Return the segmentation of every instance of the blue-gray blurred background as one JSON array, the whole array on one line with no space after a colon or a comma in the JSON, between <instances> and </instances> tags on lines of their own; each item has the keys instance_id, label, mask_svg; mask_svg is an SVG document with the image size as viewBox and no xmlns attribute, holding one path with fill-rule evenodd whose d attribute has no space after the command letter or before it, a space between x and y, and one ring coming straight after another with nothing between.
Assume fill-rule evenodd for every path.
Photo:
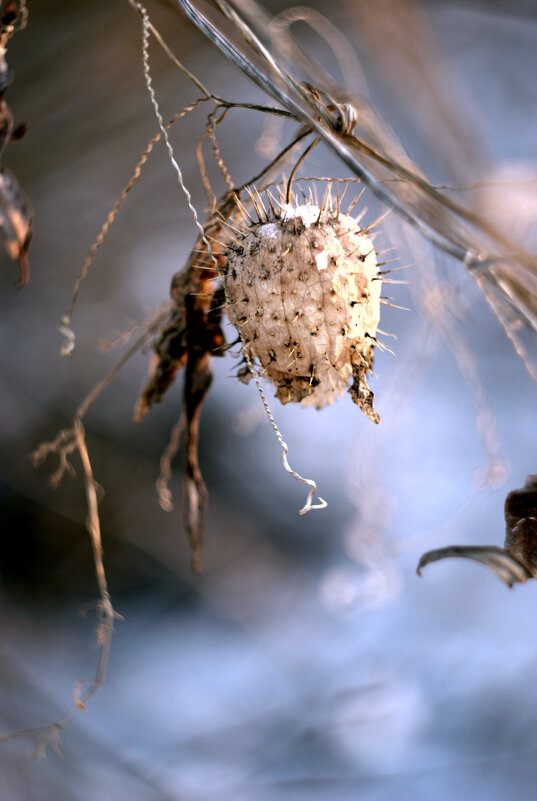
<instances>
[{"instance_id":1,"label":"blue-gray blurred background","mask_svg":"<svg viewBox=\"0 0 537 801\"><path fill-rule=\"evenodd\" d=\"M421 552L450 544L502 544L504 534L503 499L537 469L534 426L537 390L472 280L391 220L380 240L397 248L409 283L390 292L409 312L386 308L380 327L397 335L392 354L378 353L373 382L382 423L376 428L346 397L326 411L272 406L297 471L315 478L329 508L298 517L305 491L281 470L280 453L253 386L238 384L233 354L215 362L215 381L201 421L201 463L211 496L203 576L193 577L181 523L180 455L171 485L177 505L173 514L161 511L154 486L160 457L181 408L180 381L140 427L131 420L150 353L135 356L87 416L86 427L96 480L106 489L101 507L106 569L118 621L105 685L61 736L60 750L35 761L35 736L18 737L0 746L1 801L273 801L430 800L536 801L537 797L537 588L532 582L509 591L482 567L461 560L435 564L419 579L414 571ZM27 459L32 449L66 425L81 399L124 351L103 352L101 345L146 318L167 298L170 278L184 262L197 234L162 145L158 146L93 264L73 320L78 346L72 360L61 359L58 326L83 259L156 126L142 74L140 21L126 1L73 4L59 0L29 0L29 24L8 46L15 78L7 96L18 122L28 121L28 135L6 151L2 162L13 170L33 202L37 226L30 252L31 285L15 292L16 267L1 257L1 472L0 735L53 723L70 707L75 680L93 675L98 655L93 604L97 596L80 471L53 492L46 483L54 461L35 471ZM345 32L360 60L372 101L415 160L436 183L479 188L459 195L529 249L537 246L537 9L534 2L487 0L370 3L317 1L312 5ZM172 2L152 2L151 18L183 61L217 94L235 101L263 102L264 97L191 26ZM261 115L237 110L220 129L222 153L235 182L244 182L260 168L259 138L270 133ZM155 46L150 52L154 83L165 119L199 94ZM198 207L204 202L194 151L208 112L202 109L174 128L171 139ZM337 74L337 63L325 41L303 25L296 28L306 46ZM304 174L346 176L343 167L318 148ZM346 81L364 87L360 71L347 59Z\"/></svg>"}]
</instances>

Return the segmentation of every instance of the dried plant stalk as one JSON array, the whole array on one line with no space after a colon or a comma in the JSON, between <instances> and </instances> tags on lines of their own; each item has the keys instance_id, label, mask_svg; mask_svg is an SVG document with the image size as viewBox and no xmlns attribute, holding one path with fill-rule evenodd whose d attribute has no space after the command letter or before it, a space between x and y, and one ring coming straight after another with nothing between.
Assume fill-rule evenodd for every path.
<instances>
[{"instance_id":1,"label":"dried plant stalk","mask_svg":"<svg viewBox=\"0 0 537 801\"><path fill-rule=\"evenodd\" d=\"M102 538L99 511L99 487L94 478L82 420L97 398L103 393L126 363L151 338L162 321L164 313L160 311L148 324L142 334L96 386L89 392L80 405L70 427L63 430L51 441L40 444L31 456L34 466L41 464L50 456L58 457L58 466L51 476L49 482L53 488L57 487L67 472L73 477L77 474L71 460L75 453L81 459L87 507L86 525L90 536L99 597L97 605L98 622L96 633L99 650L99 657L95 675L92 679L79 679L75 684L73 705L58 721L45 727L26 729L0 739L6 740L27 736L37 741L37 755L44 755L49 745L57 750L59 732L66 727L80 711L85 711L89 702L105 681L115 619L121 618L113 607L108 588L103 558Z\"/></svg>"},{"instance_id":2,"label":"dried plant stalk","mask_svg":"<svg viewBox=\"0 0 537 801\"><path fill-rule=\"evenodd\" d=\"M86 442L85 433L80 416L74 420L72 427L61 432L53 442L40 445L31 457L35 465L42 463L50 454L58 454L60 465L53 478L56 486L66 471L73 473L74 469L69 460L73 453L77 453L81 461L87 505L87 514L86 525L90 536L99 597L97 605L98 624L96 630L96 637L99 648L99 657L94 678L77 680L73 691L74 703L62 717L54 723L40 728L26 729L0 739L7 740L23 737L30 737L36 741L36 756L44 756L49 746L58 750L59 733L68 726L80 711L86 711L89 702L105 681L115 620L120 617L113 608L108 588L103 559L103 550L98 505L98 486L95 481Z\"/></svg>"},{"instance_id":3,"label":"dried plant stalk","mask_svg":"<svg viewBox=\"0 0 537 801\"><path fill-rule=\"evenodd\" d=\"M32 239L34 215L31 204L15 176L4 167L0 167L0 242L11 259L19 264L19 288L26 286L30 276L27 253ZM26 26L28 14L25 0L10 0L0 8L0 157L8 143L20 139L26 131L25 125L14 127L12 113L4 98L5 94L11 83L11 73L5 57L9 40L16 31L21 30Z\"/></svg>"}]
</instances>

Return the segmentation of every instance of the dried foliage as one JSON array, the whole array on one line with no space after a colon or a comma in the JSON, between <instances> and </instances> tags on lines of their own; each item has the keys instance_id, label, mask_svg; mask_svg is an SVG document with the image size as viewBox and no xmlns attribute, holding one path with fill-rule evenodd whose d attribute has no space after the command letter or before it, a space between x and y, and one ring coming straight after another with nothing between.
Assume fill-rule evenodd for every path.
<instances>
[{"instance_id":1,"label":"dried foliage","mask_svg":"<svg viewBox=\"0 0 537 801\"><path fill-rule=\"evenodd\" d=\"M27 254L33 234L33 212L30 202L15 177L7 168L0 166L0 241L11 259L18 262L20 275L18 284L21 289L29 282L29 266ZM5 57L8 42L14 32L25 27L27 18L26 3L9 0L0 6L0 159L8 143L19 140L24 134L27 127L23 124L15 127L11 111L5 100L5 94L11 82L11 74Z\"/></svg>"},{"instance_id":2,"label":"dried foliage","mask_svg":"<svg viewBox=\"0 0 537 801\"><path fill-rule=\"evenodd\" d=\"M162 460L157 486L162 508L173 508L167 480L182 435L185 440L183 516L192 551L192 570L200 572L207 494L198 459L200 412L212 382L211 358L223 356L227 349L222 326L225 312L237 330L243 378L253 378L280 447L283 468L309 490L301 514L327 505L316 493L316 483L291 469L287 458L288 448L270 410L261 380L263 373L276 383L279 400L313 400L319 407L348 384L353 401L375 422L379 421L367 381L377 340L380 281L385 279L365 231L353 220L354 250L341 239L350 232L338 199L335 213L323 202L318 207L313 239L300 243L301 258L315 263L314 249L326 254L326 263L316 263L317 275L334 259L329 272L338 303L355 303L354 293L361 293L360 310L342 315L336 302L330 309L322 294L307 322L308 338L322 331L322 347L317 341L306 359L300 338L304 332L289 339L283 360L260 343L260 330L251 322L258 314L247 295L247 283L266 267L267 253L257 263L252 254L262 226L276 225L282 240L273 255L283 265L286 236L300 237L307 227L292 202L297 169L320 140L333 150L354 174L347 180L363 182L385 205L437 247L463 264L475 278L530 371L531 367L518 333L522 325L537 331L537 260L473 213L433 186L411 160L368 102L336 84L293 40L289 27L298 16L274 21L254 2L178 0L178 4L210 39L276 102L278 107L230 102L212 93L182 64L152 24L144 6L136 0L128 0L141 19L143 76L158 127L93 244L76 281L72 301L61 321L64 355L72 355L76 342L71 322L82 284L128 192L133 188L156 143L162 140L198 233L186 265L172 277L170 297L112 370L83 400L70 426L52 442L40 446L34 456L36 463L53 453L60 461L51 481L56 485L67 472L73 472L70 457L77 452L82 464L99 597L101 651L96 675L84 692L77 685L74 708L44 732L44 741L50 740L86 703L104 680L115 614L109 595L103 565L97 493L81 420L125 363L149 341L153 350L148 376L136 404L135 418L139 423L183 372L183 411ZM238 187L233 183L218 145L217 128L234 108L244 108L292 121L298 126L288 144L280 148L260 173ZM446 556L465 556L486 562L508 585L535 575L536 487L533 482L507 498L506 513L508 536L505 549L452 548L426 553L419 567ZM201 222L170 140L169 129L203 103L211 107L197 149L200 176L208 198L208 218ZM31 235L32 212L13 176L0 171L0 235L7 250L20 263L22 284L28 278L26 254ZM151 36L195 87L199 96L165 124L152 81L149 58L149 43ZM0 152L13 135L10 112L2 97L8 82L0 86ZM283 193L269 214L259 211L257 191L266 193L275 182ZM211 185L206 164L212 158L220 170L226 188L219 200ZM333 386L321 376L323 359L342 381ZM340 260L359 274L353 282L341 279ZM454 330L446 313L440 327L451 334ZM295 159L289 179L282 179L290 157ZM474 376L460 345L460 363ZM282 302L283 288L268 287ZM297 157L298 144L310 140L301 156ZM304 356L305 373L293 365ZM314 390L322 384L323 398Z\"/></svg>"},{"instance_id":3,"label":"dried foliage","mask_svg":"<svg viewBox=\"0 0 537 801\"><path fill-rule=\"evenodd\" d=\"M59 753L59 736L61 731L67 727L80 711L87 711L87 704L102 685L105 679L115 619L120 617L114 610L109 592L103 560L103 550L98 506L101 489L94 479L86 442L85 434L81 419L77 418L71 428L61 431L53 442L41 444L32 455L34 465L39 465L51 454L56 454L59 459L59 467L51 476L50 482L53 487L58 485L66 471L75 474L70 459L73 454L78 454L82 467L88 513L86 523L90 536L99 594L96 606L97 619L96 638L99 649L99 655L95 676L88 679L79 679L75 684L73 692L73 704L59 720L46 726L19 731L8 737L0 738L5 741L27 736L36 743L36 756L44 756L50 746Z\"/></svg>"},{"instance_id":4,"label":"dried foliage","mask_svg":"<svg viewBox=\"0 0 537 801\"><path fill-rule=\"evenodd\" d=\"M483 563L511 588L515 582L525 583L528 578L537 578L537 475L529 475L523 488L512 491L507 495L505 502L505 514L506 532L504 548L493 546L452 546L427 552L420 559L417 571L419 575L422 568L432 562L453 557L466 558Z\"/></svg>"}]
</instances>

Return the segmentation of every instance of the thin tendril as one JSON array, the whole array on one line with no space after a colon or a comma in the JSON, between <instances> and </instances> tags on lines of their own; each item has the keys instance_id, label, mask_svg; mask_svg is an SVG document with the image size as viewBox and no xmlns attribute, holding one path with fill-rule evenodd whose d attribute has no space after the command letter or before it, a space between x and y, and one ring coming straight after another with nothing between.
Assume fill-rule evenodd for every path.
<instances>
[{"instance_id":1,"label":"thin tendril","mask_svg":"<svg viewBox=\"0 0 537 801\"><path fill-rule=\"evenodd\" d=\"M102 226L96 239L91 247L81 268L75 283L70 305L66 313L62 316L59 330L65 338L60 351L61 355L69 357L73 354L76 344L74 331L70 328L72 316L78 300L82 284L88 273L98 249L102 246L110 228L114 223L122 203L139 178L146 163L155 146L162 137L160 129L148 143L137 163L130 179L122 190L113 207ZM171 128L174 124L196 108L199 104L210 98L203 97L194 101L173 116L165 125L166 129Z\"/></svg>"}]
</instances>

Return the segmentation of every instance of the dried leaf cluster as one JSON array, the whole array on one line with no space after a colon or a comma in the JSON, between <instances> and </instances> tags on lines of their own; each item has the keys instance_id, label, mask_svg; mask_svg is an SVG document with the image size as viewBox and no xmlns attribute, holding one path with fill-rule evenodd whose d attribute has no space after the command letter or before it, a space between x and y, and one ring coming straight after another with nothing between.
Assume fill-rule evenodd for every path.
<instances>
[{"instance_id":1,"label":"dried leaf cluster","mask_svg":"<svg viewBox=\"0 0 537 801\"><path fill-rule=\"evenodd\" d=\"M28 250L33 234L33 212L31 204L14 175L5 166L0 166L0 241L12 260L18 262L20 274L19 284L21 288L27 285L29 278ZM5 99L5 95L10 85L12 77L6 58L7 43L15 31L21 29L26 23L26 9L24 4L20 4L14 0L9 0L0 9L0 159L9 143L20 139L26 131L25 123L15 127L11 111Z\"/></svg>"}]
</instances>

